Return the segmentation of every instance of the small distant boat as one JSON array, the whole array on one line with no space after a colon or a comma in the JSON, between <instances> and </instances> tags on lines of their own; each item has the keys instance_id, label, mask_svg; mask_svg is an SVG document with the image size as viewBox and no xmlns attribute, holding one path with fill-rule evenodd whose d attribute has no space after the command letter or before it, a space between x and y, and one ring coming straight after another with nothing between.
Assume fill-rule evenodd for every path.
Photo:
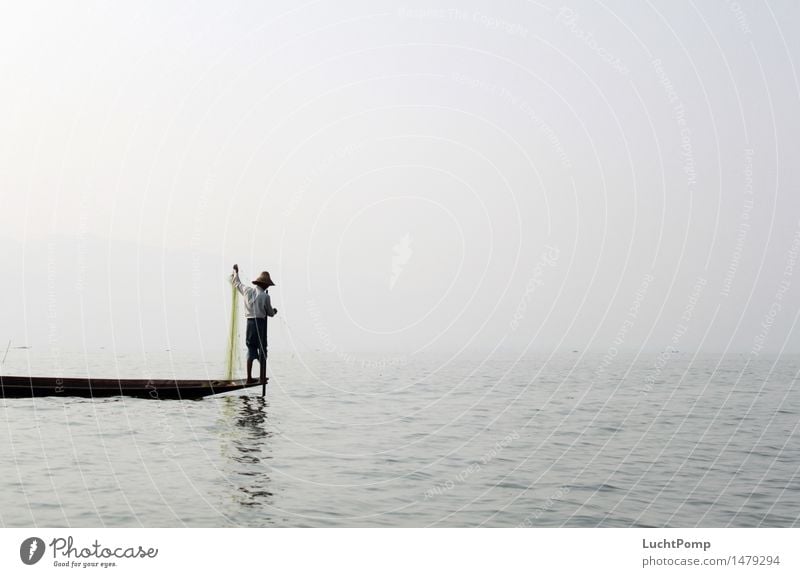
<instances>
[{"instance_id":1,"label":"small distant boat","mask_svg":"<svg viewBox=\"0 0 800 577\"><path fill-rule=\"evenodd\" d=\"M229 381L223 380L131 379L31 377L13 376L0 376L0 398L63 397L103 397L126 396L150 399L198 399L209 396L238 390L259 385L255 383L248 383L243 379Z\"/></svg>"}]
</instances>

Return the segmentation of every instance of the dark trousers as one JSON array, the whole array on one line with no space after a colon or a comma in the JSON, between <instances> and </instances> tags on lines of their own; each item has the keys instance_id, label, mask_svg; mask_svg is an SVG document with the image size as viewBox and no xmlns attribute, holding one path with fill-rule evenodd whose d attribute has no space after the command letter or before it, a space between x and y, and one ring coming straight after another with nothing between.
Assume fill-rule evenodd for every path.
<instances>
[{"instance_id":1,"label":"dark trousers","mask_svg":"<svg viewBox=\"0 0 800 577\"><path fill-rule=\"evenodd\" d=\"M246 330L246 345L248 352L248 360L258 360L262 365L266 362L267 352L267 318L248 318Z\"/></svg>"}]
</instances>

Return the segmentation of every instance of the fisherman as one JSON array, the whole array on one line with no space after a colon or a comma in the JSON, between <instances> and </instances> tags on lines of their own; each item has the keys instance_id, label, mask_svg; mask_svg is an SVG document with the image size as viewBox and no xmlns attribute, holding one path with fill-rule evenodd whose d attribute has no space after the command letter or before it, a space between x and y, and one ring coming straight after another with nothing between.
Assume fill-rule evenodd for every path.
<instances>
[{"instance_id":1,"label":"fisherman","mask_svg":"<svg viewBox=\"0 0 800 577\"><path fill-rule=\"evenodd\" d=\"M267 317L272 317L277 313L277 309L272 307L268 288L273 285L269 272L263 271L252 283L255 287L246 286L240 281L238 265L234 263L231 278L232 285L244 296L245 315L247 319L246 338L246 345L248 350L247 363L247 384L253 384L252 372L253 362L258 359L260 371L260 383L264 388L267 382L266 371L267 349Z\"/></svg>"}]
</instances>

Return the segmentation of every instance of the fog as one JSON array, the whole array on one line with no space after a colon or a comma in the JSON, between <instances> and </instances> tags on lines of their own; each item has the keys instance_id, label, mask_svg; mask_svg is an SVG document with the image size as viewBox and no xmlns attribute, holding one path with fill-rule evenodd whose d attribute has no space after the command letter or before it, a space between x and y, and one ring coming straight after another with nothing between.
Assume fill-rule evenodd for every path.
<instances>
[{"instance_id":1,"label":"fog","mask_svg":"<svg viewBox=\"0 0 800 577\"><path fill-rule=\"evenodd\" d=\"M270 322L270 350L377 351L398 356L432 352L539 354L544 351L670 350L760 354L797 352L800 233L800 86L798 75L800 6L787 2L571 2L467 2L437 6L421 2L250 2L4 3L0 20L0 247L0 342L42 350L107 349L211 351L224 348L231 296L227 275L235 262L248 279L267 269L277 284L269 291L280 315Z\"/></svg>"}]
</instances>

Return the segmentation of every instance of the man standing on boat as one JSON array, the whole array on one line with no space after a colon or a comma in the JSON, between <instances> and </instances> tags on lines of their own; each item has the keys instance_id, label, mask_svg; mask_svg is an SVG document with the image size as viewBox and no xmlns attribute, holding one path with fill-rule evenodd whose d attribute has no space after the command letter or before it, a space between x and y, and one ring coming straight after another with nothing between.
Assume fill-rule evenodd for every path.
<instances>
[{"instance_id":1,"label":"man standing on boat","mask_svg":"<svg viewBox=\"0 0 800 577\"><path fill-rule=\"evenodd\" d=\"M245 316L247 320L246 335L246 344L248 352L247 361L247 382L253 384L252 371L253 362L258 359L260 371L260 384L266 386L267 334L267 318L273 316L277 313L277 309L272 307L268 289L273 284L269 272L263 271L252 283L254 287L244 285L239 278L238 264L233 266L234 271L230 278L233 285L244 297Z\"/></svg>"}]
</instances>

